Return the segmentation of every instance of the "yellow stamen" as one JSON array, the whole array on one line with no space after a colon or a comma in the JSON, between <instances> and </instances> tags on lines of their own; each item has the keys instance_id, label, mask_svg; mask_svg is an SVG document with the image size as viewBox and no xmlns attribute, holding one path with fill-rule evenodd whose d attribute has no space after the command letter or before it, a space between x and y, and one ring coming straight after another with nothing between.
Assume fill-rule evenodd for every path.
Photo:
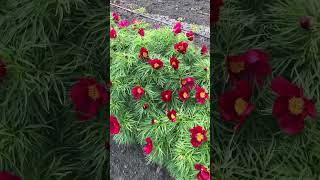
<instances>
[{"instance_id":1,"label":"yellow stamen","mask_svg":"<svg viewBox=\"0 0 320 180\"><path fill-rule=\"evenodd\" d=\"M294 115L298 115L302 113L304 109L304 100L302 98L298 97L292 97L289 101L289 107L288 107L290 112Z\"/></svg>"},{"instance_id":2,"label":"yellow stamen","mask_svg":"<svg viewBox=\"0 0 320 180\"><path fill-rule=\"evenodd\" d=\"M96 100L101 97L100 96L100 95L96 86L97 85L92 85L88 87L88 95L91 99Z\"/></svg>"},{"instance_id":3,"label":"yellow stamen","mask_svg":"<svg viewBox=\"0 0 320 180\"><path fill-rule=\"evenodd\" d=\"M196 135L196 139L199 143L200 142L204 139L204 137L202 133L197 133Z\"/></svg>"},{"instance_id":4,"label":"yellow stamen","mask_svg":"<svg viewBox=\"0 0 320 180\"><path fill-rule=\"evenodd\" d=\"M206 96L205 92L201 92L200 95L201 98L205 98L205 94Z\"/></svg>"},{"instance_id":5,"label":"yellow stamen","mask_svg":"<svg viewBox=\"0 0 320 180\"><path fill-rule=\"evenodd\" d=\"M160 65L157 63L155 63L154 66L154 68L158 68Z\"/></svg>"},{"instance_id":6,"label":"yellow stamen","mask_svg":"<svg viewBox=\"0 0 320 180\"><path fill-rule=\"evenodd\" d=\"M142 92L141 88L137 88L138 95L139 94L143 93Z\"/></svg>"},{"instance_id":7,"label":"yellow stamen","mask_svg":"<svg viewBox=\"0 0 320 180\"><path fill-rule=\"evenodd\" d=\"M245 66L244 62L230 62L229 66L230 64L230 71L233 73L239 73L244 70L244 64Z\"/></svg>"},{"instance_id":8,"label":"yellow stamen","mask_svg":"<svg viewBox=\"0 0 320 180\"><path fill-rule=\"evenodd\" d=\"M143 52L143 56L144 58L148 58L148 54L145 52Z\"/></svg>"},{"instance_id":9,"label":"yellow stamen","mask_svg":"<svg viewBox=\"0 0 320 180\"><path fill-rule=\"evenodd\" d=\"M173 114L171 114L171 119L175 119L177 117Z\"/></svg>"},{"instance_id":10,"label":"yellow stamen","mask_svg":"<svg viewBox=\"0 0 320 180\"><path fill-rule=\"evenodd\" d=\"M243 114L246 109L247 109L248 103L241 98L237 98L239 99L236 99L234 106L234 108L237 114L239 115Z\"/></svg>"},{"instance_id":11,"label":"yellow stamen","mask_svg":"<svg viewBox=\"0 0 320 180\"><path fill-rule=\"evenodd\" d=\"M184 91L183 96L185 99L189 97L188 93L186 91L185 93Z\"/></svg>"},{"instance_id":12,"label":"yellow stamen","mask_svg":"<svg viewBox=\"0 0 320 180\"><path fill-rule=\"evenodd\" d=\"M176 66L176 62L172 62L172 65L175 66Z\"/></svg>"},{"instance_id":13,"label":"yellow stamen","mask_svg":"<svg viewBox=\"0 0 320 180\"><path fill-rule=\"evenodd\" d=\"M187 83L186 80L182 80L181 83L183 85L185 85Z\"/></svg>"}]
</instances>

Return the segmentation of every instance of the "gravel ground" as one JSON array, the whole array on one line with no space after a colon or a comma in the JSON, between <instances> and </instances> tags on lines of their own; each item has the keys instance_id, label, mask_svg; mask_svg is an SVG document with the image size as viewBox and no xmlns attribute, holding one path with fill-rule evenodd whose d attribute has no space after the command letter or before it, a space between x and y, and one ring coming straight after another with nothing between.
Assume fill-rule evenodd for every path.
<instances>
[{"instance_id":1,"label":"gravel ground","mask_svg":"<svg viewBox=\"0 0 320 180\"><path fill-rule=\"evenodd\" d=\"M186 30L190 30L192 25L196 25L199 30L197 33L210 38L210 23L209 19L210 7L209 0L131 0L112 0L111 2L132 10L138 9L143 7L147 10L143 14L167 23L173 24L178 21L176 20L181 17L185 20L182 23ZM147 164L141 146L137 145L119 145L112 141L111 142L111 153L110 161L111 165L110 174L111 180L173 180L165 169L153 164ZM119 13L122 18L129 20L134 18L148 22L152 24L159 24L159 22L154 21L112 6L111 7L111 11L115 11ZM199 46L206 44L210 49L210 39L195 35L195 39L194 42Z\"/></svg>"}]
</instances>

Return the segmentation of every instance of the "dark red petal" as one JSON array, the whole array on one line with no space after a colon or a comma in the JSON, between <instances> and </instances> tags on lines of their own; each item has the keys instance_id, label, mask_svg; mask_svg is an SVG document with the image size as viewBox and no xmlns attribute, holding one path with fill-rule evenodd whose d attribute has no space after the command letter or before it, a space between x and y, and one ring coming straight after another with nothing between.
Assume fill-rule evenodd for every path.
<instances>
[{"instance_id":1,"label":"dark red petal","mask_svg":"<svg viewBox=\"0 0 320 180\"><path fill-rule=\"evenodd\" d=\"M279 118L283 116L284 114L288 113L288 97L279 97L274 101L272 113L274 117Z\"/></svg>"},{"instance_id":2,"label":"dark red petal","mask_svg":"<svg viewBox=\"0 0 320 180\"><path fill-rule=\"evenodd\" d=\"M247 100L249 100L251 96L252 91L250 86L248 82L243 80L240 80L236 82L235 85L235 89L234 89L237 94L241 97L242 97Z\"/></svg>"},{"instance_id":3,"label":"dark red petal","mask_svg":"<svg viewBox=\"0 0 320 180\"><path fill-rule=\"evenodd\" d=\"M299 116L295 116L288 114L285 115L278 119L278 123L282 131L286 133L291 135L296 134L300 132L304 129L304 119L303 119Z\"/></svg>"},{"instance_id":4,"label":"dark red petal","mask_svg":"<svg viewBox=\"0 0 320 180\"><path fill-rule=\"evenodd\" d=\"M308 114L311 118L315 119L317 115L317 112L314 102L310 101L312 100L304 99L306 109Z\"/></svg>"},{"instance_id":5,"label":"dark red petal","mask_svg":"<svg viewBox=\"0 0 320 180\"><path fill-rule=\"evenodd\" d=\"M301 89L296 86L292 84L286 79L282 77L276 77L278 78L274 78L271 83L271 89L276 93L281 96L298 96L302 95L303 92L302 89Z\"/></svg>"}]
</instances>

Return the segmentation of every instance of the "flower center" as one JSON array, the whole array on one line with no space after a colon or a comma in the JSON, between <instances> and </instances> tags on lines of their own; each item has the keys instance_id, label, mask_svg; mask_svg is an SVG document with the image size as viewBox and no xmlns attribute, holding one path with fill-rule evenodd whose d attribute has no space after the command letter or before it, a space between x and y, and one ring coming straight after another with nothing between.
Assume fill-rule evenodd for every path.
<instances>
[{"instance_id":1,"label":"flower center","mask_svg":"<svg viewBox=\"0 0 320 180\"><path fill-rule=\"evenodd\" d=\"M156 62L154 65L154 68L158 68L159 66L158 62L157 64Z\"/></svg>"},{"instance_id":2,"label":"flower center","mask_svg":"<svg viewBox=\"0 0 320 180\"><path fill-rule=\"evenodd\" d=\"M101 97L100 96L100 95L96 86L97 85L92 85L88 87L88 96L95 101L96 100Z\"/></svg>"},{"instance_id":3,"label":"flower center","mask_svg":"<svg viewBox=\"0 0 320 180\"><path fill-rule=\"evenodd\" d=\"M183 51L184 49L185 48L181 45L178 47L180 51Z\"/></svg>"},{"instance_id":4,"label":"flower center","mask_svg":"<svg viewBox=\"0 0 320 180\"><path fill-rule=\"evenodd\" d=\"M232 73L240 73L243 69L244 71L244 64L245 66L244 62L230 62L230 69Z\"/></svg>"},{"instance_id":5,"label":"flower center","mask_svg":"<svg viewBox=\"0 0 320 180\"><path fill-rule=\"evenodd\" d=\"M139 94L143 93L142 92L141 88L137 88L138 95Z\"/></svg>"},{"instance_id":6,"label":"flower center","mask_svg":"<svg viewBox=\"0 0 320 180\"><path fill-rule=\"evenodd\" d=\"M301 114L303 112L304 106L304 100L302 98L298 97L292 97L289 101L289 110L292 114L297 115Z\"/></svg>"},{"instance_id":7,"label":"flower center","mask_svg":"<svg viewBox=\"0 0 320 180\"><path fill-rule=\"evenodd\" d=\"M167 93L165 96L166 99L169 99L169 97Z\"/></svg>"},{"instance_id":8,"label":"flower center","mask_svg":"<svg viewBox=\"0 0 320 180\"><path fill-rule=\"evenodd\" d=\"M236 99L234 106L234 108L237 114L239 115L243 114L243 113L246 109L248 105L248 103L241 98L237 98L239 99Z\"/></svg>"},{"instance_id":9,"label":"flower center","mask_svg":"<svg viewBox=\"0 0 320 180\"><path fill-rule=\"evenodd\" d=\"M201 98L205 98L205 92L201 92L200 95Z\"/></svg>"},{"instance_id":10,"label":"flower center","mask_svg":"<svg viewBox=\"0 0 320 180\"><path fill-rule=\"evenodd\" d=\"M181 84L184 85L187 83L186 80L182 80Z\"/></svg>"},{"instance_id":11,"label":"flower center","mask_svg":"<svg viewBox=\"0 0 320 180\"><path fill-rule=\"evenodd\" d=\"M183 98L185 98L185 99L189 97L187 96L189 96L187 92L184 92L183 94Z\"/></svg>"},{"instance_id":12,"label":"flower center","mask_svg":"<svg viewBox=\"0 0 320 180\"><path fill-rule=\"evenodd\" d=\"M204 139L204 137L202 133L197 133L196 135L196 139L199 143L200 142Z\"/></svg>"},{"instance_id":13,"label":"flower center","mask_svg":"<svg viewBox=\"0 0 320 180\"><path fill-rule=\"evenodd\" d=\"M174 62L171 63L173 64L171 65L176 66L176 63Z\"/></svg>"},{"instance_id":14,"label":"flower center","mask_svg":"<svg viewBox=\"0 0 320 180\"><path fill-rule=\"evenodd\" d=\"M171 119L175 119L177 117L173 114L171 114Z\"/></svg>"},{"instance_id":15,"label":"flower center","mask_svg":"<svg viewBox=\"0 0 320 180\"><path fill-rule=\"evenodd\" d=\"M146 58L148 57L148 54L145 52L143 52L143 57Z\"/></svg>"}]
</instances>

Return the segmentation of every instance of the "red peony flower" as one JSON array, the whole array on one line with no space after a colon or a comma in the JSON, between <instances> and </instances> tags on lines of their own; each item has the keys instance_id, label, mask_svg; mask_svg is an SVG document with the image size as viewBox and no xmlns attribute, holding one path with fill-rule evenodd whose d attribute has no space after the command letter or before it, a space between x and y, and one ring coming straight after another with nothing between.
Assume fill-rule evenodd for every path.
<instances>
[{"instance_id":1,"label":"red peony flower","mask_svg":"<svg viewBox=\"0 0 320 180\"><path fill-rule=\"evenodd\" d=\"M214 25L215 24L219 21L220 17L219 18L220 14L220 9L223 4L223 0L215 0L211 1L212 3L211 8L212 6L212 19L210 19L210 23L211 21Z\"/></svg>"},{"instance_id":2,"label":"red peony flower","mask_svg":"<svg viewBox=\"0 0 320 180\"><path fill-rule=\"evenodd\" d=\"M148 50L146 48L142 47L141 49L140 47L139 58L141 59L148 60L149 59Z\"/></svg>"},{"instance_id":3,"label":"red peony flower","mask_svg":"<svg viewBox=\"0 0 320 180\"><path fill-rule=\"evenodd\" d=\"M0 59L0 79L6 76L7 72L7 68L5 63Z\"/></svg>"},{"instance_id":4,"label":"red peony flower","mask_svg":"<svg viewBox=\"0 0 320 180\"><path fill-rule=\"evenodd\" d=\"M120 128L121 128L119 123L116 117L112 115L110 115L110 134L113 135L118 134L120 132Z\"/></svg>"},{"instance_id":5,"label":"red peony flower","mask_svg":"<svg viewBox=\"0 0 320 180\"><path fill-rule=\"evenodd\" d=\"M257 49L253 49L249 50L243 54L238 55L234 56L229 56L226 58L227 62L227 68L230 75L231 81L235 82L236 81L242 79L246 79L250 81L255 79L260 85L263 83L263 78L270 74L271 74L271 68L268 62L268 58L266 53L264 51Z\"/></svg>"},{"instance_id":6,"label":"red peony flower","mask_svg":"<svg viewBox=\"0 0 320 180\"><path fill-rule=\"evenodd\" d=\"M129 26L129 22L126 20L122 20L118 22L117 25L119 28L124 28Z\"/></svg>"},{"instance_id":7,"label":"red peony flower","mask_svg":"<svg viewBox=\"0 0 320 180\"><path fill-rule=\"evenodd\" d=\"M175 36L180 33L182 32L182 27L183 27L181 23L179 22L177 22L173 27L173 32Z\"/></svg>"},{"instance_id":8,"label":"red peony flower","mask_svg":"<svg viewBox=\"0 0 320 180\"><path fill-rule=\"evenodd\" d=\"M145 139L146 143L146 144L143 149L145 154L147 154L147 155L151 153L153 149L153 146L152 141L150 137L148 137Z\"/></svg>"},{"instance_id":9,"label":"red peony flower","mask_svg":"<svg viewBox=\"0 0 320 180\"><path fill-rule=\"evenodd\" d=\"M149 104L147 103L146 102L143 106L144 111L145 110L149 108Z\"/></svg>"},{"instance_id":10,"label":"red peony flower","mask_svg":"<svg viewBox=\"0 0 320 180\"><path fill-rule=\"evenodd\" d=\"M152 59L154 60L149 60L149 64L151 65L153 69L159 69L163 67L163 62L159 59Z\"/></svg>"},{"instance_id":11,"label":"red peony flower","mask_svg":"<svg viewBox=\"0 0 320 180\"><path fill-rule=\"evenodd\" d=\"M117 23L120 19L120 17L116 12L112 12L112 16L113 20Z\"/></svg>"},{"instance_id":12,"label":"red peony flower","mask_svg":"<svg viewBox=\"0 0 320 180\"><path fill-rule=\"evenodd\" d=\"M110 38L113 39L117 37L117 33L115 29L111 27L110 30Z\"/></svg>"},{"instance_id":13,"label":"red peony flower","mask_svg":"<svg viewBox=\"0 0 320 180\"><path fill-rule=\"evenodd\" d=\"M134 18L131 20L131 24L139 24L143 21L140 20L136 20L138 19Z\"/></svg>"},{"instance_id":14,"label":"red peony flower","mask_svg":"<svg viewBox=\"0 0 320 180\"><path fill-rule=\"evenodd\" d=\"M190 96L189 92L189 88L187 87L183 87L179 90L178 95L180 100L184 102L188 100Z\"/></svg>"},{"instance_id":15,"label":"red peony flower","mask_svg":"<svg viewBox=\"0 0 320 180\"><path fill-rule=\"evenodd\" d=\"M204 104L206 100L207 98L208 100L209 95L208 97L208 93L205 92L205 89L198 86L196 86L195 89L196 93L195 97L198 104Z\"/></svg>"},{"instance_id":16,"label":"red peony flower","mask_svg":"<svg viewBox=\"0 0 320 180\"><path fill-rule=\"evenodd\" d=\"M191 136L191 141L190 141L193 147L198 147L202 145L205 140L206 142L207 138L206 134L207 130L205 130L200 126L196 126L188 131L191 133L190 138Z\"/></svg>"},{"instance_id":17,"label":"red peony flower","mask_svg":"<svg viewBox=\"0 0 320 180\"><path fill-rule=\"evenodd\" d=\"M171 57L170 60L170 64L174 70L177 70L179 67L179 63L180 63L178 59L175 57Z\"/></svg>"},{"instance_id":18,"label":"red peony flower","mask_svg":"<svg viewBox=\"0 0 320 180\"><path fill-rule=\"evenodd\" d=\"M175 122L176 122L176 111L172 109L173 110L168 111L167 113L167 117L168 117L170 121Z\"/></svg>"},{"instance_id":19,"label":"red peony flower","mask_svg":"<svg viewBox=\"0 0 320 180\"><path fill-rule=\"evenodd\" d=\"M80 120L87 120L91 119L96 116L97 113L99 108L104 105L107 101L107 94L106 87L99 84L98 83L95 79L87 78L81 78L78 82L71 87L70 96L73 103L75 107L75 109L77 116Z\"/></svg>"},{"instance_id":20,"label":"red peony flower","mask_svg":"<svg viewBox=\"0 0 320 180\"><path fill-rule=\"evenodd\" d=\"M206 55L208 51L207 46L206 45L202 45L201 51L201 55Z\"/></svg>"},{"instance_id":21,"label":"red peony flower","mask_svg":"<svg viewBox=\"0 0 320 180\"><path fill-rule=\"evenodd\" d=\"M183 41L179 42L175 44L174 45L174 49L182 54L185 54L187 50L188 46L188 42L181 42Z\"/></svg>"},{"instance_id":22,"label":"red peony flower","mask_svg":"<svg viewBox=\"0 0 320 180\"><path fill-rule=\"evenodd\" d=\"M238 81L235 85L234 89L230 91L228 91L221 95L218 100L218 108L220 113L222 117L225 121L232 121L236 123L235 130L239 129L242 124L250 113L252 112L254 108L253 104L249 103L249 100L251 96L251 88L247 82L245 81Z\"/></svg>"},{"instance_id":23,"label":"red peony flower","mask_svg":"<svg viewBox=\"0 0 320 180\"><path fill-rule=\"evenodd\" d=\"M1 171L0 174L0 180L22 180L21 177L13 175L9 172L5 171Z\"/></svg>"},{"instance_id":24,"label":"red peony flower","mask_svg":"<svg viewBox=\"0 0 320 180\"><path fill-rule=\"evenodd\" d=\"M210 180L210 172L208 172L207 168L204 166L200 164L197 164L193 167L196 167L194 168L200 172L197 174L197 180Z\"/></svg>"},{"instance_id":25,"label":"red peony flower","mask_svg":"<svg viewBox=\"0 0 320 180\"><path fill-rule=\"evenodd\" d=\"M165 101L165 103L170 101L171 99L172 94L172 90L164 90L166 91L162 91L161 94L161 98L164 103Z\"/></svg>"},{"instance_id":26,"label":"red peony flower","mask_svg":"<svg viewBox=\"0 0 320 180\"><path fill-rule=\"evenodd\" d=\"M145 32L144 34L144 28L140 28L138 31L139 35L142 37L144 37Z\"/></svg>"},{"instance_id":27,"label":"red peony flower","mask_svg":"<svg viewBox=\"0 0 320 180\"><path fill-rule=\"evenodd\" d=\"M135 100L140 100L142 96L143 94L144 96L144 89L142 87L138 86L134 86L132 89L132 94Z\"/></svg>"},{"instance_id":28,"label":"red peony flower","mask_svg":"<svg viewBox=\"0 0 320 180\"><path fill-rule=\"evenodd\" d=\"M278 119L278 123L283 132L290 134L296 134L300 132L304 129L304 119L308 116L314 119L316 118L317 114L314 102L311 100L306 98L303 94L303 89L291 83L286 79L281 77L276 77L278 78L273 79L271 85L272 90L279 96L275 101L273 105L273 116Z\"/></svg>"},{"instance_id":29,"label":"red peony flower","mask_svg":"<svg viewBox=\"0 0 320 180\"><path fill-rule=\"evenodd\" d=\"M308 16L304 16L300 18L299 23L301 28L308 30L312 27L313 24L312 17Z\"/></svg>"},{"instance_id":30,"label":"red peony flower","mask_svg":"<svg viewBox=\"0 0 320 180\"><path fill-rule=\"evenodd\" d=\"M191 89L194 87L195 83L194 79L191 77L187 77L183 79L182 78L181 82L180 82L182 87L186 87L185 86Z\"/></svg>"},{"instance_id":31,"label":"red peony flower","mask_svg":"<svg viewBox=\"0 0 320 180\"><path fill-rule=\"evenodd\" d=\"M187 33L186 31L186 35L189 41L193 41L194 36L193 38L193 32L192 31L188 31Z\"/></svg>"}]
</instances>

